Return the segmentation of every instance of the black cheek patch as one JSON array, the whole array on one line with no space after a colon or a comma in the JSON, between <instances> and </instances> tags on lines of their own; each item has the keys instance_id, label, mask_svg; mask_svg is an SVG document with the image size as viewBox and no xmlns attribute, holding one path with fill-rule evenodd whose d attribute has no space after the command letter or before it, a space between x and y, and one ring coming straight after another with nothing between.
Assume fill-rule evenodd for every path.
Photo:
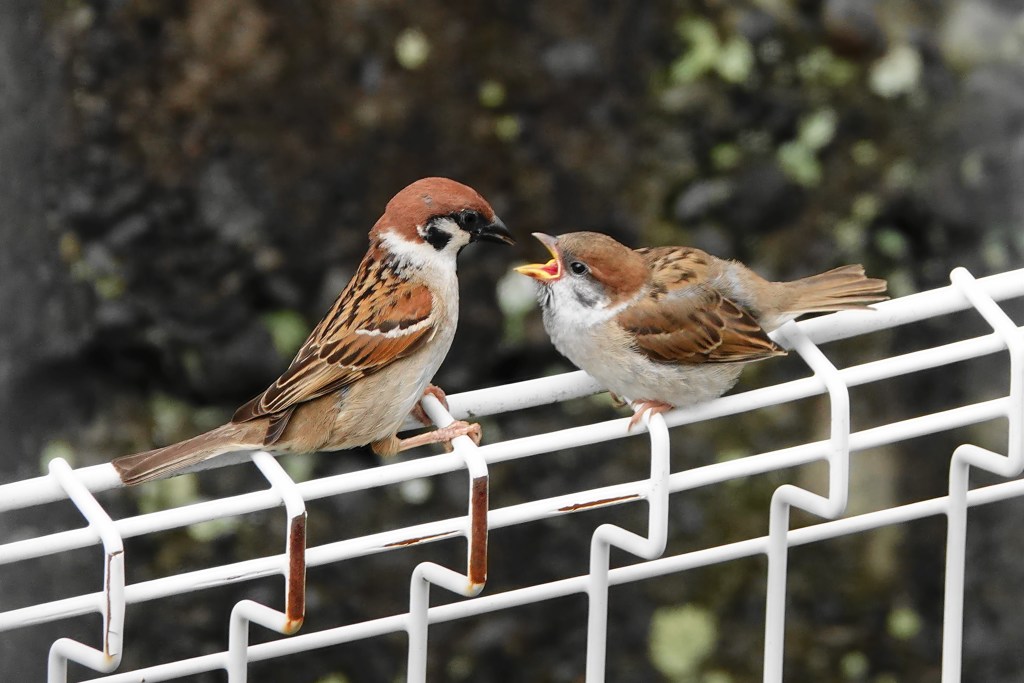
<instances>
[{"instance_id":1,"label":"black cheek patch","mask_svg":"<svg viewBox=\"0 0 1024 683\"><path fill-rule=\"evenodd\" d=\"M583 306L588 308L592 307L597 303L599 298L596 294L589 292L585 292L580 289L574 289L573 292L578 302Z\"/></svg>"},{"instance_id":2,"label":"black cheek patch","mask_svg":"<svg viewBox=\"0 0 1024 683\"><path fill-rule=\"evenodd\" d=\"M425 236L425 240L438 251L443 250L447 245L451 239L451 235L431 225L427 230Z\"/></svg>"}]
</instances>

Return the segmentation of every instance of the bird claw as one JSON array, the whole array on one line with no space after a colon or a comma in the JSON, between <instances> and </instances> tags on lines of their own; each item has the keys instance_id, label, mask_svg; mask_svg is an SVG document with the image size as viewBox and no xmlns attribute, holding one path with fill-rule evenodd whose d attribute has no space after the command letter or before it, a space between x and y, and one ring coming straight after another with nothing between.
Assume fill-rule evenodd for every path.
<instances>
[{"instance_id":1,"label":"bird claw","mask_svg":"<svg viewBox=\"0 0 1024 683\"><path fill-rule=\"evenodd\" d=\"M651 400L638 400L632 404L635 411L628 424L627 428L627 432L632 431L636 426L642 420L645 413L651 416L667 412L675 408L672 405L661 401Z\"/></svg>"},{"instance_id":2,"label":"bird claw","mask_svg":"<svg viewBox=\"0 0 1024 683\"><path fill-rule=\"evenodd\" d=\"M447 410L450 408L444 391L436 385L432 384L428 384L424 391L424 396L431 395L435 397L443 406Z\"/></svg>"},{"instance_id":3,"label":"bird claw","mask_svg":"<svg viewBox=\"0 0 1024 683\"><path fill-rule=\"evenodd\" d=\"M449 453L455 450L450 441L461 436L469 436L477 446L481 443L482 435L481 427L477 424L458 420L445 427L436 429L429 433L408 439L402 440L402 450L428 443L441 443L445 451ZM449 407L445 393L439 386L428 384L423 393L424 398L429 395L435 397L447 411ZM430 426L434 423L427 415L422 405L422 398L411 411L411 415L417 420L426 426Z\"/></svg>"},{"instance_id":4,"label":"bird claw","mask_svg":"<svg viewBox=\"0 0 1024 683\"><path fill-rule=\"evenodd\" d=\"M612 391L608 391L609 396L612 402L613 407L617 408L621 408L627 405L627 401Z\"/></svg>"},{"instance_id":5,"label":"bird claw","mask_svg":"<svg viewBox=\"0 0 1024 683\"><path fill-rule=\"evenodd\" d=\"M453 435L449 438L441 442L445 452L450 454L454 449L450 441L459 436L467 436L473 441L476 446L479 446L482 440L482 430L479 424L475 423L469 423L459 420L438 431L453 430Z\"/></svg>"},{"instance_id":6,"label":"bird claw","mask_svg":"<svg viewBox=\"0 0 1024 683\"><path fill-rule=\"evenodd\" d=\"M445 392L439 387L432 384L428 384L423 393L424 398L429 395L437 399L447 411L449 408ZM411 411L411 416L425 426L431 426L433 423L426 413L422 406L422 397L421 401L416 404Z\"/></svg>"},{"instance_id":7,"label":"bird claw","mask_svg":"<svg viewBox=\"0 0 1024 683\"><path fill-rule=\"evenodd\" d=\"M441 443L447 452L451 452L453 448L451 444L452 440L461 436L468 436L476 445L480 444L482 437L482 428L477 424L459 420L448 425L425 433L398 440L393 452L400 452L428 444Z\"/></svg>"}]
</instances>

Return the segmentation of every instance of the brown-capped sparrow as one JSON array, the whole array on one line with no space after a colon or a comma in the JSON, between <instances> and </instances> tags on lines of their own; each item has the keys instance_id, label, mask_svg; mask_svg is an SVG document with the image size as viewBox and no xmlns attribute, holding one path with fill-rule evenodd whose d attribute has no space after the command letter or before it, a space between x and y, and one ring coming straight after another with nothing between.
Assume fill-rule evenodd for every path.
<instances>
[{"instance_id":1,"label":"brown-capped sparrow","mask_svg":"<svg viewBox=\"0 0 1024 683\"><path fill-rule=\"evenodd\" d=\"M555 237L534 233L554 257L546 263L521 266L515 270L538 280L544 326L557 350L619 397L629 397L635 411L628 428L632 429L647 410L654 414L716 398L734 386L743 364L787 353L766 334L802 314L862 308L885 299L886 280L865 277L862 265L850 265L791 282L770 282L737 261L719 259L693 247L630 248L605 235L592 232L574 232Z\"/></svg>"},{"instance_id":2,"label":"brown-capped sparrow","mask_svg":"<svg viewBox=\"0 0 1024 683\"><path fill-rule=\"evenodd\" d=\"M456 330L459 308L456 257L468 243L481 240L513 244L513 238L490 206L474 189L445 178L425 178L412 183L393 197L369 234L370 247L351 280L285 371L267 390L240 407L229 423L185 441L112 461L126 486L156 479L230 451L262 449L284 453L341 450L369 444L375 453L386 456L424 444L445 442L464 434L479 441L480 426L463 422L401 440L396 433L426 392L443 399L443 392L428 383L448 353Z\"/></svg>"}]
</instances>

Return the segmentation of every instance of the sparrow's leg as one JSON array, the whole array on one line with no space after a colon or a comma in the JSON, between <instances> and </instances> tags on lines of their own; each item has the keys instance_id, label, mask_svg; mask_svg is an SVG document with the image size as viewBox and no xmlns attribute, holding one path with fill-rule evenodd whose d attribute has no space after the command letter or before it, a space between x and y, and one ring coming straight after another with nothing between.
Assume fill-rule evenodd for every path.
<instances>
[{"instance_id":1,"label":"sparrow's leg","mask_svg":"<svg viewBox=\"0 0 1024 683\"><path fill-rule=\"evenodd\" d=\"M439 387L432 384L428 384L424 391L424 396L430 395L435 397L443 406L447 411L449 408L445 392ZM421 399L414 407L411 412L412 416L417 420L426 426L432 426L432 422L423 408ZM447 441L443 443L444 452L452 452L454 447ZM479 438L476 442L479 443Z\"/></svg>"},{"instance_id":2,"label":"sparrow's leg","mask_svg":"<svg viewBox=\"0 0 1024 683\"><path fill-rule=\"evenodd\" d=\"M456 421L447 426L404 439L393 436L371 443L371 449L377 454L383 457L388 457L409 449L433 443L444 443L450 450L450 441L460 436L469 436L478 446L482 437L482 430L478 424L461 421Z\"/></svg>"},{"instance_id":3,"label":"sparrow's leg","mask_svg":"<svg viewBox=\"0 0 1024 683\"><path fill-rule=\"evenodd\" d=\"M443 406L447 410L449 408L445 392L439 387L432 384L428 384L424 391L424 396L430 395L435 397ZM433 423L427 415L422 407L421 402L417 402L410 414L417 420L426 426L431 426Z\"/></svg>"},{"instance_id":4,"label":"sparrow's leg","mask_svg":"<svg viewBox=\"0 0 1024 683\"><path fill-rule=\"evenodd\" d=\"M612 391L607 391L612 401L613 407L618 408L624 407L627 403L627 401Z\"/></svg>"},{"instance_id":5,"label":"sparrow's leg","mask_svg":"<svg viewBox=\"0 0 1024 683\"><path fill-rule=\"evenodd\" d=\"M651 416L669 411L675 408L672 405L661 401L651 400L639 400L633 402L632 406L635 412L628 425L627 431L631 431L640 421L643 417L644 413L649 411Z\"/></svg>"},{"instance_id":6,"label":"sparrow's leg","mask_svg":"<svg viewBox=\"0 0 1024 683\"><path fill-rule=\"evenodd\" d=\"M482 437L482 431L479 424L458 420L445 427L411 437L399 440L399 452L427 444L440 443L445 445L447 451L451 450L450 442L455 438L465 435L470 437L478 446Z\"/></svg>"}]
</instances>

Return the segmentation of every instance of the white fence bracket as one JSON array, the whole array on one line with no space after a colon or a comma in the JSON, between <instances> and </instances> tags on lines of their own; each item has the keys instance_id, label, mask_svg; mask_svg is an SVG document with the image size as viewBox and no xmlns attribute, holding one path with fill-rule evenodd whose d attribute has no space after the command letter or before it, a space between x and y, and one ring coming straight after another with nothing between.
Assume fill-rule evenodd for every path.
<instances>
[{"instance_id":1,"label":"white fence bracket","mask_svg":"<svg viewBox=\"0 0 1024 683\"><path fill-rule=\"evenodd\" d=\"M602 524L592 534L590 548L590 571L587 592L589 602L587 640L586 683L599 683L605 679L610 551L612 546L618 547L646 560L653 560L663 554L667 542L670 457L668 429L661 414L652 415L647 411L639 423L648 427L651 447L650 477L643 497L648 501L648 529L646 538L613 524Z\"/></svg>"},{"instance_id":2,"label":"white fence bracket","mask_svg":"<svg viewBox=\"0 0 1024 683\"><path fill-rule=\"evenodd\" d=\"M422 683L426 680L430 585L435 584L464 597L476 597L486 585L487 571L488 518L489 500L489 478L486 460L480 455L477 445L466 435L453 440L453 455L463 459L469 475L468 510L463 534L467 539L467 568L465 576L432 562L421 563L414 570L410 584L410 602L407 630L409 638L407 674L407 683ZM423 409L437 427L444 428L455 420L434 396L428 394L422 401Z\"/></svg>"},{"instance_id":3,"label":"white fence bracket","mask_svg":"<svg viewBox=\"0 0 1024 683\"><path fill-rule=\"evenodd\" d=\"M67 663L69 659L100 672L112 672L119 666L122 655L122 642L126 607L125 596L125 573L123 541L112 520L88 489L77 480L76 474L63 458L54 458L48 466L51 475L86 519L90 532L100 539L104 552L104 587L94 611L101 612L103 623L102 651L69 638L60 638L52 644L49 655L48 670L48 683L67 683Z\"/></svg>"},{"instance_id":4,"label":"white fence bracket","mask_svg":"<svg viewBox=\"0 0 1024 683\"><path fill-rule=\"evenodd\" d=\"M849 391L842 374L794 323L788 323L779 330L777 335L795 349L825 386L831 404L831 432L827 457L829 468L829 484L827 498L790 484L780 486L773 494L770 507L765 634L764 683L781 683L783 671L786 585L789 547L788 538L791 507L797 507L827 519L834 519L844 512L847 504L849 484L850 436Z\"/></svg>"},{"instance_id":5,"label":"white fence bracket","mask_svg":"<svg viewBox=\"0 0 1024 683\"><path fill-rule=\"evenodd\" d=\"M245 683L247 676L249 623L254 622L283 635L292 635L300 629L305 618L306 532L306 511L305 502L295 483L273 456L265 452L259 451L252 454L252 460L271 485L271 489L278 494L286 509L287 521L285 562L281 572L285 578L285 608L282 612L250 600L239 601L232 609L229 622L229 646L225 665L230 683Z\"/></svg>"},{"instance_id":6,"label":"white fence bracket","mask_svg":"<svg viewBox=\"0 0 1024 683\"><path fill-rule=\"evenodd\" d=\"M988 323L1005 346L1010 358L1010 389L1005 414L1008 424L1008 455L1003 455L969 444L964 444L955 450L950 464L945 586L944 591L944 617L942 663L942 683L958 683L961 679L963 627L963 600L966 554L969 473L972 466L1008 478L1018 477L1024 470L1024 334L966 269L958 268L950 274L953 284Z\"/></svg>"}]
</instances>

